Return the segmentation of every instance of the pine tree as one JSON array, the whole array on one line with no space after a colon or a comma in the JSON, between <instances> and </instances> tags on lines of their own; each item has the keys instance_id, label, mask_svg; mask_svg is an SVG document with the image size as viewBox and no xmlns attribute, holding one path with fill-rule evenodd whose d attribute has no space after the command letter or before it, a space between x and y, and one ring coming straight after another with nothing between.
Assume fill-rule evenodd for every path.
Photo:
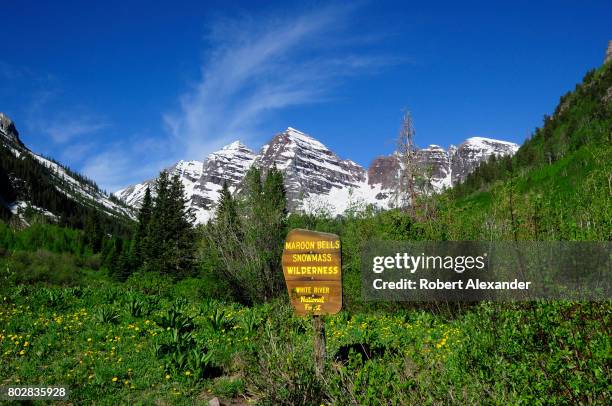
<instances>
[{"instance_id":1,"label":"pine tree","mask_svg":"<svg viewBox=\"0 0 612 406\"><path fill-rule=\"evenodd\" d=\"M248 200L252 203L259 203L262 199L263 187L261 179L262 175L258 167L252 166L246 173L244 182L245 186L244 190Z\"/></svg>"},{"instance_id":2,"label":"pine tree","mask_svg":"<svg viewBox=\"0 0 612 406\"><path fill-rule=\"evenodd\" d=\"M169 237L170 241L168 245L169 251L167 252L169 269L173 272L175 276L184 276L188 275L193 271L195 263L196 240L193 225L195 219L191 210L188 204L183 185L178 174L175 174L171 181L169 192L169 211L168 216L170 229L172 233Z\"/></svg>"},{"instance_id":3,"label":"pine tree","mask_svg":"<svg viewBox=\"0 0 612 406\"><path fill-rule=\"evenodd\" d=\"M239 196L241 199L238 203L230 193L227 185L223 185L212 227L207 228L208 245L216 251L215 258L219 258L221 264L219 268L232 287L237 298L246 303L265 301L276 296L284 290L280 259L286 230L286 199L282 173L275 168L271 168L262 184L260 171L252 168L246 176L244 189Z\"/></svg>"},{"instance_id":4,"label":"pine tree","mask_svg":"<svg viewBox=\"0 0 612 406\"><path fill-rule=\"evenodd\" d=\"M220 194L215 211L214 220L209 223L205 229L205 236L207 240L207 244L212 252L210 258L218 258L222 266L220 267L224 277L230 281L230 286L233 288L235 296L247 301L249 296L240 288L245 285L244 278L248 275L241 269L244 259L244 250L241 250L240 244L244 244L244 236L242 224L239 219L237 203L231 194L228 185L224 181Z\"/></svg>"},{"instance_id":5,"label":"pine tree","mask_svg":"<svg viewBox=\"0 0 612 406\"><path fill-rule=\"evenodd\" d=\"M178 175L173 176L171 180L167 172L163 171L157 179L155 187L156 194L147 229L146 245L144 243L145 258L145 269L153 271L171 274L176 277L181 277L189 274L194 270L196 243L195 232L192 224L194 219L185 196L183 185Z\"/></svg>"},{"instance_id":6,"label":"pine tree","mask_svg":"<svg viewBox=\"0 0 612 406\"><path fill-rule=\"evenodd\" d=\"M111 237L107 242L103 251L103 262L110 275L114 277L117 277L118 270L119 266L119 262L123 246L123 241L120 239L115 237Z\"/></svg>"},{"instance_id":7,"label":"pine tree","mask_svg":"<svg viewBox=\"0 0 612 406\"><path fill-rule=\"evenodd\" d=\"M264 202L266 207L269 212L268 215L274 216L274 222L280 224L284 222L287 212L287 207L286 194L284 186L284 182L282 172L277 169L274 165L269 171L266 177L263 187Z\"/></svg>"},{"instance_id":8,"label":"pine tree","mask_svg":"<svg viewBox=\"0 0 612 406\"><path fill-rule=\"evenodd\" d=\"M229 231L236 231L237 229L238 219L237 206L230 192L226 182L224 182L222 188L215 212L216 223L218 227L222 227Z\"/></svg>"},{"instance_id":9,"label":"pine tree","mask_svg":"<svg viewBox=\"0 0 612 406\"><path fill-rule=\"evenodd\" d=\"M84 232L86 243L92 249L93 253L101 252L104 237L104 233L102 229L100 218L97 210L91 210L88 216L86 217L85 222Z\"/></svg>"},{"instance_id":10,"label":"pine tree","mask_svg":"<svg viewBox=\"0 0 612 406\"><path fill-rule=\"evenodd\" d=\"M147 230L146 242L145 246L144 264L146 269L152 271L160 272L165 268L164 259L164 255L167 250L168 230L169 192L169 179L167 171L162 171L156 180L155 187L156 196L154 200L151 216Z\"/></svg>"},{"instance_id":11,"label":"pine tree","mask_svg":"<svg viewBox=\"0 0 612 406\"><path fill-rule=\"evenodd\" d=\"M135 268L141 267L145 260L146 247L147 241L147 233L152 214L152 201L150 189L147 187L138 216L138 225L132 241L132 244L130 252L130 261Z\"/></svg>"},{"instance_id":12,"label":"pine tree","mask_svg":"<svg viewBox=\"0 0 612 406\"><path fill-rule=\"evenodd\" d=\"M265 292L264 301L279 294L283 289L283 281L280 261L282 253L283 241L286 235L287 206L286 195L282 173L274 165L268 172L263 185L263 213L262 234L259 240L260 249L263 254L262 269L263 276L268 282Z\"/></svg>"},{"instance_id":13,"label":"pine tree","mask_svg":"<svg viewBox=\"0 0 612 406\"><path fill-rule=\"evenodd\" d=\"M248 227L245 228L243 233L247 240L252 241L256 244L265 235L266 231L264 226L265 198L264 196L261 171L257 168L253 166L249 170L245 176L243 195L244 197L244 215Z\"/></svg>"},{"instance_id":14,"label":"pine tree","mask_svg":"<svg viewBox=\"0 0 612 406\"><path fill-rule=\"evenodd\" d=\"M122 244L122 249L116 264L116 268L114 271L114 277L121 281L126 281L133 272L135 268L134 265L133 258L131 255L131 251L127 243Z\"/></svg>"}]
</instances>

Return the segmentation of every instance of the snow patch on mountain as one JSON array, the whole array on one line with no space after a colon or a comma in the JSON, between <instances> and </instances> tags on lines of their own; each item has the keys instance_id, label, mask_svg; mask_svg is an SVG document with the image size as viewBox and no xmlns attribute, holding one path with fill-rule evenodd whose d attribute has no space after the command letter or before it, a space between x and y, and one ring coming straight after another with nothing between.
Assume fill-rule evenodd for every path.
<instances>
[{"instance_id":1,"label":"snow patch on mountain","mask_svg":"<svg viewBox=\"0 0 612 406\"><path fill-rule=\"evenodd\" d=\"M92 186L81 182L69 175L64 168L54 162L49 160L30 151L29 152L32 156L43 165L51 170L60 182L56 189L75 200L79 200L83 198L95 201L101 204L112 213L119 213L125 216L134 218L134 214L132 210L116 203L110 200L104 193Z\"/></svg>"},{"instance_id":2,"label":"snow patch on mountain","mask_svg":"<svg viewBox=\"0 0 612 406\"><path fill-rule=\"evenodd\" d=\"M54 221L59 221L59 217L50 211L40 207L32 205L28 202L24 201L14 201L9 207L9 209L13 215L19 216L22 221L27 224L24 214L27 209L31 209L48 218Z\"/></svg>"}]
</instances>

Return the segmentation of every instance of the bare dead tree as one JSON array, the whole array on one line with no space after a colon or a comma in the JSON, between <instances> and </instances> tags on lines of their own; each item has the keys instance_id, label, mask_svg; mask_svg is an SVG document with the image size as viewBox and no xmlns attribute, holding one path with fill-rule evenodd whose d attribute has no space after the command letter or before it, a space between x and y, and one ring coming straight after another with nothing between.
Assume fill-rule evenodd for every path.
<instances>
[{"instance_id":1,"label":"bare dead tree","mask_svg":"<svg viewBox=\"0 0 612 406\"><path fill-rule=\"evenodd\" d=\"M399 133L397 140L397 151L399 155L400 165L400 170L397 197L398 204L405 210L410 210L414 216L415 212L414 205L416 201L415 181L417 168L417 161L415 142L414 144L415 130L413 120L410 111L406 110L403 115Z\"/></svg>"}]
</instances>

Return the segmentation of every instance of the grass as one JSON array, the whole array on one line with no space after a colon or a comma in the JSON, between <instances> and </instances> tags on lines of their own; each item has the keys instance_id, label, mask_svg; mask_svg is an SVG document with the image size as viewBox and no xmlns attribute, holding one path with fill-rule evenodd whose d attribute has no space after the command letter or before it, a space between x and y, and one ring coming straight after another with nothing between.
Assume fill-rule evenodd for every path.
<instances>
[{"instance_id":1,"label":"grass","mask_svg":"<svg viewBox=\"0 0 612 406\"><path fill-rule=\"evenodd\" d=\"M419 309L397 309L392 312L341 313L325 317L328 360L323 380L316 379L312 362L312 327L309 319L296 316L282 300L250 307L203 297L186 299L176 294L191 284L195 290L199 280L182 281L180 285L164 284L156 293L146 294L155 275L122 284L110 281L93 271L83 270L89 286L70 288L53 286L19 285L2 288L0 307L0 385L69 385L71 392L70 399L79 403L114 404L137 403L194 404L216 396L238 403L285 404L323 404L436 403L538 403L547 398L553 403L603 403L609 396L609 340L610 304L540 303L495 305L486 303L458 312L451 318Z\"/></svg>"}]
</instances>

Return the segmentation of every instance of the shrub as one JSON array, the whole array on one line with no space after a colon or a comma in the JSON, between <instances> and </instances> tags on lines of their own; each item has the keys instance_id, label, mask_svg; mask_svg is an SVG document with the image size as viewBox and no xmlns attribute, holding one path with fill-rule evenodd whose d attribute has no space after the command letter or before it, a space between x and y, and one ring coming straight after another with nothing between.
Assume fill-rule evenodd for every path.
<instances>
[{"instance_id":1,"label":"shrub","mask_svg":"<svg viewBox=\"0 0 612 406\"><path fill-rule=\"evenodd\" d=\"M101 323L105 323L116 324L119 322L120 318L119 312L115 309L109 306L103 306L98 308L95 314L97 320Z\"/></svg>"},{"instance_id":2,"label":"shrub","mask_svg":"<svg viewBox=\"0 0 612 406\"><path fill-rule=\"evenodd\" d=\"M20 251L15 252L10 258L6 268L14 270L15 276L15 283L21 283L28 284L41 282L56 285L73 285L79 282L82 276L82 271L76 266L74 257L68 254L58 254L43 250L38 250L34 252Z\"/></svg>"},{"instance_id":3,"label":"shrub","mask_svg":"<svg viewBox=\"0 0 612 406\"><path fill-rule=\"evenodd\" d=\"M128 312L132 317L140 318L147 313L146 303L143 299L132 296L128 302L127 306Z\"/></svg>"},{"instance_id":4,"label":"shrub","mask_svg":"<svg viewBox=\"0 0 612 406\"><path fill-rule=\"evenodd\" d=\"M311 340L286 340L279 336L269 323L259 344L257 356L248 363L246 382L248 386L261 396L261 402L269 404L318 405L328 400L322 382L316 376L312 359Z\"/></svg>"},{"instance_id":5,"label":"shrub","mask_svg":"<svg viewBox=\"0 0 612 406\"><path fill-rule=\"evenodd\" d=\"M170 308L157 320L157 324L162 327L167 328L174 329L182 333L192 331L195 327L193 322L193 318L186 316L182 313L174 308Z\"/></svg>"},{"instance_id":6,"label":"shrub","mask_svg":"<svg viewBox=\"0 0 612 406\"><path fill-rule=\"evenodd\" d=\"M130 276L125 283L128 288L137 291L139 291L147 295L166 295L171 293L170 289L173 287L173 281L171 277L153 272L137 272Z\"/></svg>"}]
</instances>

